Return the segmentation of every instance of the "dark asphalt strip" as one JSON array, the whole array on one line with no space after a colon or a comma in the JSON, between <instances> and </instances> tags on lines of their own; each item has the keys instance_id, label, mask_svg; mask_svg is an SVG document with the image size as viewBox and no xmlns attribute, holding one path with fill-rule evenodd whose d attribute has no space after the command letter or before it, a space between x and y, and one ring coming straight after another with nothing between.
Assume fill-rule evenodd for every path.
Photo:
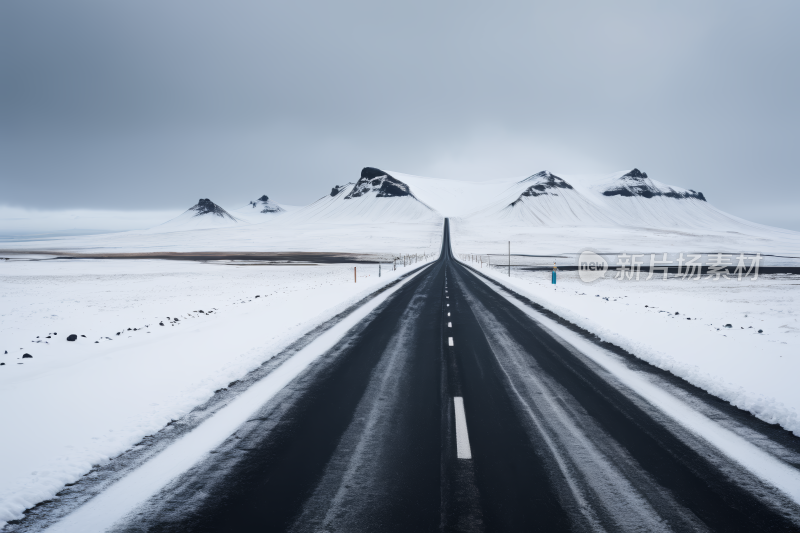
<instances>
[{"instance_id":1,"label":"dark asphalt strip","mask_svg":"<svg viewBox=\"0 0 800 533\"><path fill-rule=\"evenodd\" d=\"M459 319L452 304L452 282L446 274L441 289L444 303L441 308L441 334L440 341L442 360L441 402L443 406L441 427L442 431L441 482L441 531L467 533L484 531L486 527L473 461L469 459L457 459L457 443L455 434L454 397L463 397L461 384L462 378L457 361L455 347L450 345L449 340L454 334L454 329L449 324L458 323ZM443 254L450 262L449 222L446 222L446 229L443 247ZM450 270L443 267L443 272Z\"/></svg>"},{"instance_id":2,"label":"dark asphalt strip","mask_svg":"<svg viewBox=\"0 0 800 533\"><path fill-rule=\"evenodd\" d=\"M401 275L396 279L366 296L293 342L283 350L237 381L230 383L227 388L219 390L206 402L194 408L190 413L169 424L157 433L146 437L131 449L104 465L96 465L91 472L57 494L57 498L45 501L26 511L25 519L10 521L5 530L17 532L39 531L48 524L56 522L91 499L118 480L128 474L184 436L190 433L254 384L260 380L353 312L416 273L412 271Z\"/></svg>"},{"instance_id":3,"label":"dark asphalt strip","mask_svg":"<svg viewBox=\"0 0 800 533\"><path fill-rule=\"evenodd\" d=\"M796 531L794 524L738 484L679 434L677 428L644 407L640 400L550 333L452 257L447 220L441 259L409 281L273 399L205 459L135 511L117 530L129 532L239 532L262 531L326 532L355 531L556 531L597 529L639 531L648 527L636 517L643 516L662 530ZM454 397L462 397L472 458L458 458ZM631 517L619 517L631 501L647 509ZM597 487L613 487L620 491L598 497ZM606 505L619 496L625 505Z\"/></svg>"},{"instance_id":4,"label":"dark asphalt strip","mask_svg":"<svg viewBox=\"0 0 800 533\"><path fill-rule=\"evenodd\" d=\"M457 363L461 373L461 385L481 502L487 528L491 531L563 531L569 529L570 522L551 484L543 461L520 421L510 400L503 380L495 367L490 348L472 311L466 303L461 285L463 277L452 271L459 267L452 260L448 266L453 317L453 333Z\"/></svg>"},{"instance_id":5,"label":"dark asphalt strip","mask_svg":"<svg viewBox=\"0 0 800 533\"><path fill-rule=\"evenodd\" d=\"M453 276L487 307L512 335L517 344L523 346L541 369L563 386L604 431L624 447L640 466L664 487L671 491L677 501L689 509L711 529L717 531L796 531L796 526L774 511L719 472L715 467L644 412L621 391L613 387L534 322L524 313L472 275L464 266L453 263L457 274ZM482 396L483 401L502 394L503 385L494 378L497 374L490 357L480 356L491 352L489 346L472 348L475 354L464 359L474 361L472 366L475 384L471 391ZM485 342L478 328L467 326L460 334L469 346ZM476 433L475 458L480 480L483 460L497 461L496 457L484 458ZM478 424L476 408L467 411L471 426ZM526 452L521 444L517 451L520 457ZM491 414L496 418L499 414L496 408ZM495 393L488 391L490 382ZM482 495L487 492L481 483ZM517 485L525 482L521 478Z\"/></svg>"},{"instance_id":6,"label":"dark asphalt strip","mask_svg":"<svg viewBox=\"0 0 800 533\"><path fill-rule=\"evenodd\" d=\"M291 528L330 462L367 388L403 313L418 294L432 292L419 290L442 270L441 264L436 264L409 282L367 320L361 332L344 339L295 384L296 393L286 392L279 400L289 406L267 406L261 416L265 430L255 425L251 434L234 435L208 460L174 482L126 524L123 530L156 532L283 531ZM399 421L405 433L395 443L398 460L386 481L393 490L392 498L377 502L372 518L383 524L382 530L406 531L438 528L439 518L440 407L439 402L440 358L431 339L438 337L438 313L435 305L428 305L429 332L422 326L420 334L432 350L420 351L416 363L427 363L427 368L411 365L411 390L406 390L405 418ZM279 419L269 427L270 417ZM202 495L202 502L196 503L198 493Z\"/></svg>"},{"instance_id":7,"label":"dark asphalt strip","mask_svg":"<svg viewBox=\"0 0 800 533\"><path fill-rule=\"evenodd\" d=\"M539 304L492 279L476 268L462 264L462 266L495 288L502 294L515 299L548 318L569 329L587 340L624 359L626 365L635 370L649 375L657 382L692 405L696 409L733 431L748 437L739 430L744 426L748 431L760 434L759 442L772 444L791 450L794 454L786 455L776 450L775 454L800 469L800 462L796 458L800 453L800 438L776 424L763 421L753 415L665 370L656 367L615 345L600 339L590 332L572 323Z\"/></svg>"}]
</instances>

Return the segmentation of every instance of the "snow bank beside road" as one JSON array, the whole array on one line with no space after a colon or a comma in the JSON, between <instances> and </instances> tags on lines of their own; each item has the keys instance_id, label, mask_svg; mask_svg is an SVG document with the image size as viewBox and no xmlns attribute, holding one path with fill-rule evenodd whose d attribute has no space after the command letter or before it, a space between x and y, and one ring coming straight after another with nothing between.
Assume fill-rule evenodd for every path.
<instances>
[{"instance_id":1,"label":"snow bank beside road","mask_svg":"<svg viewBox=\"0 0 800 533\"><path fill-rule=\"evenodd\" d=\"M619 281L608 279L591 284L582 283L575 272L559 272L558 283L555 287L550 283L550 271L513 271L510 279L502 269L483 268L479 271L564 318L658 367L666 370L770 423L776 423L800 437L800 390L795 383L800 370L800 278L787 275L762 276L757 280L688 281L679 279L640 281Z\"/></svg>"},{"instance_id":2,"label":"snow bank beside road","mask_svg":"<svg viewBox=\"0 0 800 533\"><path fill-rule=\"evenodd\" d=\"M23 510L51 497L97 465L119 454L209 398L217 390L238 379L305 333L371 292L424 263L393 272L385 267L379 279L377 265L358 265L359 281L353 284L353 265L297 266L236 266L178 261L70 260L5 262L0 271L0 292L2 296L0 354L0 423L4 437L0 459L0 527L8 520L20 518ZM73 342L65 340L72 332L79 338ZM34 357L22 360L24 352Z\"/></svg>"}]
</instances>

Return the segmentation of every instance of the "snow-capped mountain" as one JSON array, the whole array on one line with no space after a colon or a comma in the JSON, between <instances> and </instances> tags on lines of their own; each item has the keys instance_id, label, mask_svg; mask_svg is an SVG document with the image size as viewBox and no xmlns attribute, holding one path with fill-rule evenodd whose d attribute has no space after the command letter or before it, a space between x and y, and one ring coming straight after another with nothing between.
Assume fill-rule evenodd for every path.
<instances>
[{"instance_id":1,"label":"snow-capped mountain","mask_svg":"<svg viewBox=\"0 0 800 533\"><path fill-rule=\"evenodd\" d=\"M263 195L256 200L248 202L248 204L245 209L249 208L251 210L259 213L268 214L280 213L285 211L282 207L271 201L267 195Z\"/></svg>"},{"instance_id":2,"label":"snow-capped mountain","mask_svg":"<svg viewBox=\"0 0 800 533\"><path fill-rule=\"evenodd\" d=\"M577 192L571 185L562 178L547 171L542 171L516 183L495 201L493 206L473 215L475 218L493 219L507 223L552 227L556 226L613 225L613 221L596 205Z\"/></svg>"},{"instance_id":3,"label":"snow-capped mountain","mask_svg":"<svg viewBox=\"0 0 800 533\"><path fill-rule=\"evenodd\" d=\"M321 199L302 207L279 206L264 195L231 214L206 198L178 217L149 230L13 244L9 248L51 250L184 250L332 251L393 253L416 246L437 250L444 217L450 217L454 248L475 252L500 253L510 240L527 253L573 251L589 246L614 250L630 249L663 251L716 250L755 250L779 255L800 249L800 233L753 223L715 208L702 193L658 182L637 168L604 175L575 175L543 171L527 176L473 182L417 176L365 166L357 181L334 186Z\"/></svg>"},{"instance_id":4,"label":"snow-capped mountain","mask_svg":"<svg viewBox=\"0 0 800 533\"><path fill-rule=\"evenodd\" d=\"M229 213L224 209L210 200L201 198L196 204L179 216L160 225L144 231L144 233L154 233L171 232L204 229L221 228L246 224L245 222L234 216Z\"/></svg>"},{"instance_id":5,"label":"snow-capped mountain","mask_svg":"<svg viewBox=\"0 0 800 533\"><path fill-rule=\"evenodd\" d=\"M287 211L285 207L274 202L266 195L250 201L243 206L232 211L235 217L255 223L262 222Z\"/></svg>"},{"instance_id":6,"label":"snow-capped mountain","mask_svg":"<svg viewBox=\"0 0 800 533\"><path fill-rule=\"evenodd\" d=\"M387 173L378 169L370 167L365 167L362 171L360 178L346 198L347 199L357 198L368 195L373 192L377 193L373 197L383 198L411 196L408 185L398 180Z\"/></svg>"},{"instance_id":7,"label":"snow-capped mountain","mask_svg":"<svg viewBox=\"0 0 800 533\"><path fill-rule=\"evenodd\" d=\"M366 166L362 171L359 179L354 183L334 186L329 194L309 205L298 209L281 218L281 224L313 222L347 223L354 222L373 222L377 223L392 222L412 222L439 219L440 215L412 194L409 185L385 171Z\"/></svg>"},{"instance_id":8,"label":"snow-capped mountain","mask_svg":"<svg viewBox=\"0 0 800 533\"><path fill-rule=\"evenodd\" d=\"M678 199L694 199L707 201L702 193L677 187L670 186L660 183L648 178L647 174L640 171L634 167L634 169L613 180L609 186L601 193L606 196L616 196L633 197L637 196L647 198L651 198L661 196Z\"/></svg>"}]
</instances>

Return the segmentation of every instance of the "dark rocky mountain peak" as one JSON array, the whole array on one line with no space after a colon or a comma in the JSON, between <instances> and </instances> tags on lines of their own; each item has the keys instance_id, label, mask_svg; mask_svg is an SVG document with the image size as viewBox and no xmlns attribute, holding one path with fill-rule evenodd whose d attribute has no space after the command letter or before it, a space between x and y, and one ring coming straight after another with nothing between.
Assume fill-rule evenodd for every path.
<instances>
[{"instance_id":1,"label":"dark rocky mountain peak","mask_svg":"<svg viewBox=\"0 0 800 533\"><path fill-rule=\"evenodd\" d=\"M377 197L394 197L413 196L408 185L379 169L371 167L366 167L361 171L361 176L350 193L345 199L358 198L370 192L377 191Z\"/></svg>"},{"instance_id":2,"label":"dark rocky mountain peak","mask_svg":"<svg viewBox=\"0 0 800 533\"><path fill-rule=\"evenodd\" d=\"M693 190L677 190L669 186L661 187L656 186L648 177L646 173L640 171L634 167L634 169L620 177L610 187L601 193L606 196L639 197L647 198L660 197L665 197L679 199L694 199L702 201L707 201L701 192L697 192Z\"/></svg>"},{"instance_id":3,"label":"dark rocky mountain peak","mask_svg":"<svg viewBox=\"0 0 800 533\"><path fill-rule=\"evenodd\" d=\"M647 174L640 171L636 168L635 168L623 176L624 177L647 179Z\"/></svg>"},{"instance_id":4,"label":"dark rocky mountain peak","mask_svg":"<svg viewBox=\"0 0 800 533\"><path fill-rule=\"evenodd\" d=\"M199 199L198 203L189 210L196 212L194 216L211 215L215 215L224 218L228 218L232 220L237 220L221 207L216 204L209 199Z\"/></svg>"},{"instance_id":5,"label":"dark rocky mountain peak","mask_svg":"<svg viewBox=\"0 0 800 533\"><path fill-rule=\"evenodd\" d=\"M268 195L263 195L255 201L250 201L249 204L252 208L257 209L262 213L276 213L283 212L284 209L270 201Z\"/></svg>"},{"instance_id":6,"label":"dark rocky mountain peak","mask_svg":"<svg viewBox=\"0 0 800 533\"><path fill-rule=\"evenodd\" d=\"M525 197L534 197L546 195L558 196L558 189L574 189L571 185L561 178L547 171L542 171L527 178L519 183L531 182L533 183L513 202L509 205L514 206Z\"/></svg>"}]
</instances>

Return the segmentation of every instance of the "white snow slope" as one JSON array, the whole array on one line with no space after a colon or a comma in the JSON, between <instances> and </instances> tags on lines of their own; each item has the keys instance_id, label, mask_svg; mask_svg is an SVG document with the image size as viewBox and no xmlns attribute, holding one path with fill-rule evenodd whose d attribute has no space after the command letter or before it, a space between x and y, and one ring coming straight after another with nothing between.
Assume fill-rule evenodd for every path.
<instances>
[{"instance_id":1,"label":"white snow slope","mask_svg":"<svg viewBox=\"0 0 800 533\"><path fill-rule=\"evenodd\" d=\"M359 267L359 284L352 283L353 265L303 266L233 266L228 263L111 260L0 261L0 354L0 406L0 425L4 436L0 458L0 522L20 517L23 510L53 495L97 464L107 460L186 412L370 289L391 280L394 272L377 279L375 267ZM574 254L589 247L602 252L758 252L782 255L789 265L800 256L800 233L755 224L715 209L697 192L659 183L637 170L597 176L565 175L543 171L531 176L468 182L421 177L367 167L356 182L336 187L311 205L250 217L230 214L206 199L174 220L148 230L27 242L5 242L2 247L21 253L34 250L90 252L304 251L388 254L439 253L444 217L451 217L451 238L456 253L505 254L510 240L513 253L531 255ZM604 283L588 286L563 273L556 290L548 284L547 273L527 272L511 278L516 288L574 322L633 353L763 418L798 433L800 401L791 379L798 374L798 277L767 278L745 283L678 282ZM661 312L687 312L690 322ZM75 343L63 339L71 332L80 336ZM732 322L734 331L716 327ZM766 332L754 335L751 325Z\"/></svg>"},{"instance_id":2,"label":"white snow slope","mask_svg":"<svg viewBox=\"0 0 800 533\"><path fill-rule=\"evenodd\" d=\"M370 253L432 252L438 242L443 217L452 217L453 243L456 252L504 253L510 240L519 254L576 252L590 246L607 251L629 250L650 252L715 251L787 253L800 251L800 233L752 223L714 208L700 193L660 183L635 169L607 175L559 175L543 171L528 177L496 179L482 182L468 182L423 177L366 167L358 182L339 186L312 204L295 209L237 220L226 213L195 216L190 212L150 230L91 236L77 236L45 241L4 243L4 249L100 252L215 251L326 251ZM264 206L279 207L266 199Z\"/></svg>"},{"instance_id":3,"label":"white snow slope","mask_svg":"<svg viewBox=\"0 0 800 533\"><path fill-rule=\"evenodd\" d=\"M68 483L74 482L96 465L106 462L186 413L267 360L296 339L381 286L423 265L424 261L392 271L391 264L384 264L380 278L377 265L358 265L358 282L354 284L353 265L306 266L246 265L240 263L146 260L0 261L0 332L0 427L3 434L0 457L0 530L8 520L21 518L23 510L52 497ZM78 340L66 341L73 332Z\"/></svg>"},{"instance_id":4,"label":"white snow slope","mask_svg":"<svg viewBox=\"0 0 800 533\"><path fill-rule=\"evenodd\" d=\"M234 226L243 224L245 222L233 216L216 204L207 199L200 199L198 203L190 208L179 216L164 223L138 233L160 233L177 232Z\"/></svg>"}]
</instances>

